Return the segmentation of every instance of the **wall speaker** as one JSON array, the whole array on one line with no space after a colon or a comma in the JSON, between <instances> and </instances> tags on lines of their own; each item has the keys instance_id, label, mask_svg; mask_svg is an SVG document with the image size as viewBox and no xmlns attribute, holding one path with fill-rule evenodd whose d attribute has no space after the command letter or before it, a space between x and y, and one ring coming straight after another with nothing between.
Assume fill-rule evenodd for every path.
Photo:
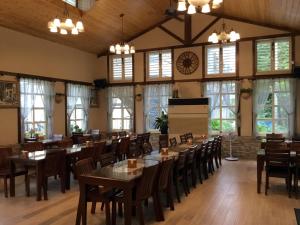
<instances>
[{"instance_id":1,"label":"wall speaker","mask_svg":"<svg viewBox=\"0 0 300 225\"><path fill-rule=\"evenodd\" d=\"M98 80L94 80L94 82L96 89L102 89L106 88L107 84L107 83L106 79L96 79Z\"/></svg>"}]
</instances>

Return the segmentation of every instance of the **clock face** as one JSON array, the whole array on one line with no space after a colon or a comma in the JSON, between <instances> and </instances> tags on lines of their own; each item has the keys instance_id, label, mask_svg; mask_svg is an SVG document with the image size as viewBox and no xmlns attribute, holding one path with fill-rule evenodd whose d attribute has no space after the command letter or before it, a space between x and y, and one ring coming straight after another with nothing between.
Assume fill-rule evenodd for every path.
<instances>
[{"instance_id":1,"label":"clock face","mask_svg":"<svg viewBox=\"0 0 300 225\"><path fill-rule=\"evenodd\" d=\"M185 75L189 75L195 72L199 66L199 60L196 54L192 52L188 51L187 52L183 52L177 59L176 64L177 70L181 73Z\"/></svg>"}]
</instances>

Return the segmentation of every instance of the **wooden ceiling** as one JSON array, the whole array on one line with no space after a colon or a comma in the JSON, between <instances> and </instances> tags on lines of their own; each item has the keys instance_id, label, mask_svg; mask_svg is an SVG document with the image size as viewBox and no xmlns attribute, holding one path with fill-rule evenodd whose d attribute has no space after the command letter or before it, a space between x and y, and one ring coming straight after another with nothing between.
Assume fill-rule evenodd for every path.
<instances>
[{"instance_id":1,"label":"wooden ceiling","mask_svg":"<svg viewBox=\"0 0 300 225\"><path fill-rule=\"evenodd\" d=\"M86 31L78 36L63 36L59 34L53 34L48 31L47 22L52 19L57 15L62 16L64 4L61 0L0 0L0 25L11 29L52 41L93 53L97 53L105 51L109 45L119 41L121 38L121 22L118 14L125 13L125 39L130 39L161 22L166 20L164 13L165 9L169 7L169 0L98 0L93 8L82 16ZM223 9L219 10L218 15L224 15L228 18L238 19L264 25L268 25L292 31L300 32L300 0L224 0ZM70 16L76 20L79 16L79 11L69 5Z\"/></svg>"}]
</instances>

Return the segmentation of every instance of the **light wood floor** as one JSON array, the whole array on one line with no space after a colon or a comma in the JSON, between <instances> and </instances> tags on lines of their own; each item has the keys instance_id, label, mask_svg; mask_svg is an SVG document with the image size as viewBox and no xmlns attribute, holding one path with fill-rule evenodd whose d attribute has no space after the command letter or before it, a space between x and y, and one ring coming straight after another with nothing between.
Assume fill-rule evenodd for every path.
<instances>
[{"instance_id":1,"label":"light wood floor","mask_svg":"<svg viewBox=\"0 0 300 225\"><path fill-rule=\"evenodd\" d=\"M300 208L300 199L296 200L295 198L289 199L286 192L285 185L279 180L271 178L269 195L259 194L256 193L256 161L224 162L222 167L202 185L198 185L191 193L188 197L182 197L182 203L176 203L174 211L165 210L165 221L160 223L154 222L152 206L150 203L146 215L147 224L176 225L184 225L188 224L197 225L296 225L296 222L293 209L296 207ZM4 198L3 192L0 188L0 225L71 225L75 224L76 209L78 197L78 189L75 181L71 190L64 194L50 190L59 190L58 182L51 180L49 186L49 201L35 202L34 183L32 185L32 197L28 198L24 196L24 185L22 181L18 181L17 194L16 198ZM104 214L97 205L97 211L95 215L88 214L88 224L93 225L104 224ZM122 220L118 220L118 224L122 224ZM138 224L135 219L132 224Z\"/></svg>"}]
</instances>

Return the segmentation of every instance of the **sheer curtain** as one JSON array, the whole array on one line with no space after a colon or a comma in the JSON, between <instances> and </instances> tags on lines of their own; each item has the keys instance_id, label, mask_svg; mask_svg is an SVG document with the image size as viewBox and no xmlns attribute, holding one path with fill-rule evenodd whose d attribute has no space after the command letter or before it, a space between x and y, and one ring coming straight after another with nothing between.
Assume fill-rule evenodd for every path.
<instances>
[{"instance_id":1,"label":"sheer curtain","mask_svg":"<svg viewBox=\"0 0 300 225\"><path fill-rule=\"evenodd\" d=\"M207 82L205 83L204 84L204 97L206 97L210 98L209 101L209 132L210 134L212 130L211 123L211 117L213 112L216 108L220 106L220 102L221 86L221 82Z\"/></svg>"},{"instance_id":2,"label":"sheer curtain","mask_svg":"<svg viewBox=\"0 0 300 225\"><path fill-rule=\"evenodd\" d=\"M20 104L21 118L21 139L23 143L25 135L26 130L25 123L26 120L30 115L33 109L35 103L36 95L41 95L45 110L45 117L47 125L46 132L47 138L51 138L53 131L53 118L54 94L55 96L54 89L54 83L48 81L36 79L20 78L20 90L21 100Z\"/></svg>"},{"instance_id":3,"label":"sheer curtain","mask_svg":"<svg viewBox=\"0 0 300 225\"><path fill-rule=\"evenodd\" d=\"M122 87L110 87L108 90L108 110L109 126L109 130L112 130L112 115L114 107L118 104L120 104L113 100L116 98L120 99L121 103L127 110L130 116L130 122L129 129L132 130L133 128L134 105L134 91L133 86L124 86Z\"/></svg>"},{"instance_id":4,"label":"sheer curtain","mask_svg":"<svg viewBox=\"0 0 300 225\"><path fill-rule=\"evenodd\" d=\"M70 119L73 112L76 106L78 99L82 100L81 101L82 106L84 114L84 119L83 126L81 129L84 131L86 131L88 127L89 105L90 99L90 87L86 85L84 85L68 83L67 86L67 110L68 124L69 134L73 133L72 132L70 124Z\"/></svg>"},{"instance_id":5,"label":"sheer curtain","mask_svg":"<svg viewBox=\"0 0 300 225\"><path fill-rule=\"evenodd\" d=\"M254 90L253 113L253 132L255 136L259 136L258 135L256 127L256 121L258 117L259 114L263 112L268 99L268 97L272 92L271 88L272 84L272 79L259 79L261 80L256 80L254 83Z\"/></svg>"},{"instance_id":6,"label":"sheer curtain","mask_svg":"<svg viewBox=\"0 0 300 225\"><path fill-rule=\"evenodd\" d=\"M294 124L295 110L296 92L295 94L296 88L296 80L292 78L288 78L290 79L274 79L274 88L275 93L279 92L275 97L275 102L277 98L278 104L278 105L282 107L288 116L288 137L292 137L294 133Z\"/></svg>"},{"instance_id":7,"label":"sheer curtain","mask_svg":"<svg viewBox=\"0 0 300 225\"><path fill-rule=\"evenodd\" d=\"M155 117L160 116L160 115L162 111L167 112L168 108L168 99L172 97L172 84L162 84L160 85L149 85L145 86L144 95L144 109L145 127L147 131L153 129L153 125L155 118Z\"/></svg>"}]
</instances>

